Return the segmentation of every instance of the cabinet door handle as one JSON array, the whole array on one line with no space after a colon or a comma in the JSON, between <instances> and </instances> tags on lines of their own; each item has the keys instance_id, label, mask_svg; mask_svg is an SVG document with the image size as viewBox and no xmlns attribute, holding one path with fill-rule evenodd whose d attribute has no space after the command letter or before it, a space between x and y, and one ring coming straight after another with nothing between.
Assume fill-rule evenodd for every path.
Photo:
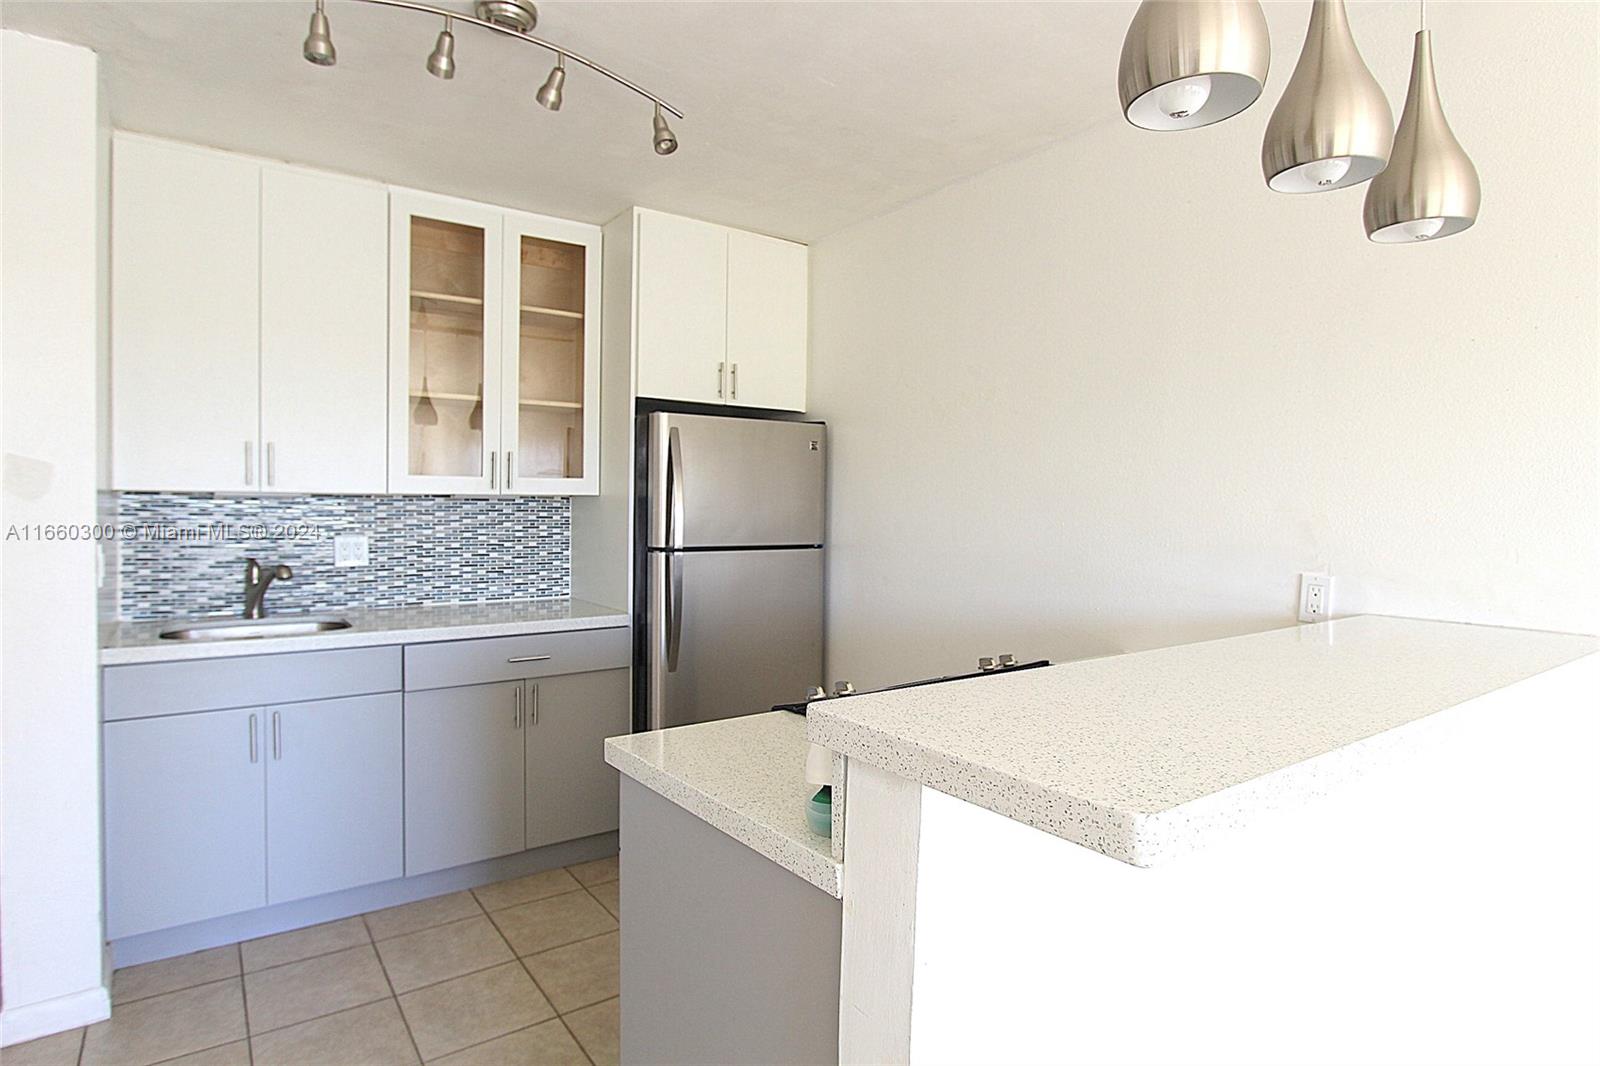
<instances>
[{"instance_id":1,"label":"cabinet door handle","mask_svg":"<svg viewBox=\"0 0 1600 1066\"><path fill-rule=\"evenodd\" d=\"M257 715L253 713L248 716L249 734L249 757L252 764L258 762L257 723Z\"/></svg>"},{"instance_id":2,"label":"cabinet door handle","mask_svg":"<svg viewBox=\"0 0 1600 1066\"><path fill-rule=\"evenodd\" d=\"M736 400L738 397L738 364L735 362L730 364L731 392L731 398Z\"/></svg>"},{"instance_id":3,"label":"cabinet door handle","mask_svg":"<svg viewBox=\"0 0 1600 1066\"><path fill-rule=\"evenodd\" d=\"M539 712L540 706L539 687L536 683L533 688L532 724L536 726L539 722Z\"/></svg>"},{"instance_id":4,"label":"cabinet door handle","mask_svg":"<svg viewBox=\"0 0 1600 1066\"><path fill-rule=\"evenodd\" d=\"M726 363L719 362L717 366L718 380L717 395L719 399L725 398Z\"/></svg>"},{"instance_id":5,"label":"cabinet door handle","mask_svg":"<svg viewBox=\"0 0 1600 1066\"><path fill-rule=\"evenodd\" d=\"M273 743L273 756L274 760L281 760L281 716L280 712L274 711L272 717Z\"/></svg>"},{"instance_id":6,"label":"cabinet door handle","mask_svg":"<svg viewBox=\"0 0 1600 1066\"><path fill-rule=\"evenodd\" d=\"M519 683L514 690L514 698L513 723L514 729L521 729L522 705L522 687Z\"/></svg>"},{"instance_id":7,"label":"cabinet door handle","mask_svg":"<svg viewBox=\"0 0 1600 1066\"><path fill-rule=\"evenodd\" d=\"M535 655L511 657L506 660L508 664L514 664L547 661L553 657L548 654L543 655Z\"/></svg>"},{"instance_id":8,"label":"cabinet door handle","mask_svg":"<svg viewBox=\"0 0 1600 1066\"><path fill-rule=\"evenodd\" d=\"M244 443L244 484L248 486L253 484L254 473L253 450L253 441L246 440Z\"/></svg>"},{"instance_id":9,"label":"cabinet door handle","mask_svg":"<svg viewBox=\"0 0 1600 1066\"><path fill-rule=\"evenodd\" d=\"M269 440L266 444L265 458L266 456L266 484L270 487L275 485L275 443Z\"/></svg>"},{"instance_id":10,"label":"cabinet door handle","mask_svg":"<svg viewBox=\"0 0 1600 1066\"><path fill-rule=\"evenodd\" d=\"M504 469L504 475L505 487L507 491L511 491L513 484L513 451L507 449L506 454L506 461Z\"/></svg>"},{"instance_id":11,"label":"cabinet door handle","mask_svg":"<svg viewBox=\"0 0 1600 1066\"><path fill-rule=\"evenodd\" d=\"M490 468L489 472L490 480L490 487L493 492L497 487L496 465L498 456L498 450L490 452Z\"/></svg>"}]
</instances>

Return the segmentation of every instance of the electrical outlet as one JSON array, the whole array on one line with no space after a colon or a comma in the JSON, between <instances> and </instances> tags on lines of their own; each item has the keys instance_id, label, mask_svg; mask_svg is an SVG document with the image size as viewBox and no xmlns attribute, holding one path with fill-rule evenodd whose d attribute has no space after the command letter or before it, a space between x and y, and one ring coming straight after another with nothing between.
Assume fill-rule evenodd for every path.
<instances>
[{"instance_id":1,"label":"electrical outlet","mask_svg":"<svg viewBox=\"0 0 1600 1066\"><path fill-rule=\"evenodd\" d=\"M347 534L334 536L334 566L341 567L365 566L369 564L369 540L365 534Z\"/></svg>"},{"instance_id":2,"label":"electrical outlet","mask_svg":"<svg viewBox=\"0 0 1600 1066\"><path fill-rule=\"evenodd\" d=\"M1326 621L1331 617L1332 603L1332 578L1329 574L1302 572L1300 578L1299 621L1313 623Z\"/></svg>"}]
</instances>

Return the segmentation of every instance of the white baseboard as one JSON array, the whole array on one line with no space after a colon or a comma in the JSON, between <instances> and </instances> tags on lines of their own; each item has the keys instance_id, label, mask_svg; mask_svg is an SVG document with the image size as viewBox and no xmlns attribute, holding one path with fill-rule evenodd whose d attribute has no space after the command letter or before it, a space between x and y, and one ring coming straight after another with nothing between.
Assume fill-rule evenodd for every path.
<instances>
[{"instance_id":1,"label":"white baseboard","mask_svg":"<svg viewBox=\"0 0 1600 1066\"><path fill-rule=\"evenodd\" d=\"M96 987L38 1003L9 1006L0 1011L0 1047L11 1046L104 1020L110 1017L111 1007L108 987Z\"/></svg>"}]
</instances>

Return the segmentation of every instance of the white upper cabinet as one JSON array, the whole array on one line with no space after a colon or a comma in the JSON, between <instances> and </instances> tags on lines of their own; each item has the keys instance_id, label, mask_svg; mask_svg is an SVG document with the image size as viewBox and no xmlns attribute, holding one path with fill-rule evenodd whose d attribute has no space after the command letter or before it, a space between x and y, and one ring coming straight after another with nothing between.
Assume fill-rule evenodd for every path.
<instances>
[{"instance_id":1,"label":"white upper cabinet","mask_svg":"<svg viewBox=\"0 0 1600 1066\"><path fill-rule=\"evenodd\" d=\"M598 492L598 348L600 233L597 227L397 189L391 194L390 291L389 486L395 492L572 495Z\"/></svg>"},{"instance_id":2,"label":"white upper cabinet","mask_svg":"<svg viewBox=\"0 0 1600 1066\"><path fill-rule=\"evenodd\" d=\"M806 405L808 298L808 250L804 245L653 211L636 210L635 294L636 378L638 396L661 399L801 411Z\"/></svg>"},{"instance_id":3,"label":"white upper cabinet","mask_svg":"<svg viewBox=\"0 0 1600 1066\"><path fill-rule=\"evenodd\" d=\"M500 336L505 317L501 279L501 215L490 207L395 190L391 195L390 294L389 486L395 492L489 493L498 491Z\"/></svg>"},{"instance_id":4,"label":"white upper cabinet","mask_svg":"<svg viewBox=\"0 0 1600 1066\"><path fill-rule=\"evenodd\" d=\"M318 493L382 493L386 487L387 270L388 192L382 185L290 168L269 166L263 169L261 195L261 417L262 483L268 491Z\"/></svg>"},{"instance_id":5,"label":"white upper cabinet","mask_svg":"<svg viewBox=\"0 0 1600 1066\"><path fill-rule=\"evenodd\" d=\"M729 233L727 301L727 354L730 402L760 408L803 411L806 405L808 339L808 249L804 245L737 230Z\"/></svg>"},{"instance_id":6,"label":"white upper cabinet","mask_svg":"<svg viewBox=\"0 0 1600 1066\"><path fill-rule=\"evenodd\" d=\"M260 487L258 431L260 165L245 159L145 138L117 135L113 148L111 294L113 485L117 489L241 491Z\"/></svg>"},{"instance_id":7,"label":"white upper cabinet","mask_svg":"<svg viewBox=\"0 0 1600 1066\"><path fill-rule=\"evenodd\" d=\"M595 494L598 490L599 405L600 233L597 227L534 215L507 213L504 234L504 274L506 318L502 372L502 490L523 494Z\"/></svg>"},{"instance_id":8,"label":"white upper cabinet","mask_svg":"<svg viewBox=\"0 0 1600 1066\"><path fill-rule=\"evenodd\" d=\"M387 191L384 186L133 135L117 134L113 151L111 377L113 488L131 490L371 493L386 488L387 262Z\"/></svg>"},{"instance_id":9,"label":"white upper cabinet","mask_svg":"<svg viewBox=\"0 0 1600 1066\"><path fill-rule=\"evenodd\" d=\"M637 234L637 393L644 397L721 404L727 396L726 369L728 254L727 229L704 222L655 212L639 212Z\"/></svg>"}]
</instances>

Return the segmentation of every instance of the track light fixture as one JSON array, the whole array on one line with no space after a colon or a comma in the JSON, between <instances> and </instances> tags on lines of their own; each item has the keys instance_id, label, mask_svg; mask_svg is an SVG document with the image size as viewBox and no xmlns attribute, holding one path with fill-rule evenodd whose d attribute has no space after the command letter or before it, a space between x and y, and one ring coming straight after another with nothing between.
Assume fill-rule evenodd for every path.
<instances>
[{"instance_id":1,"label":"track light fixture","mask_svg":"<svg viewBox=\"0 0 1600 1066\"><path fill-rule=\"evenodd\" d=\"M601 64L530 33L537 21L537 11L531 0L477 0L474 14L467 14L413 0L351 0L360 3L427 14L445 20L426 65L427 72L446 81L455 75L453 23L460 22L534 45L555 54L556 64L534 96L538 104L551 111L561 110L568 59L649 100L654 105L652 146L658 155L670 155L678 149L678 139L667 122L665 112L681 119L684 114L652 93ZM308 61L319 66L334 66L336 57L323 0L315 0L315 8L301 54Z\"/></svg>"},{"instance_id":2,"label":"track light fixture","mask_svg":"<svg viewBox=\"0 0 1600 1066\"><path fill-rule=\"evenodd\" d=\"M558 54L556 66L551 70L546 80L536 94L536 101L542 106L551 111L559 111L562 105L564 84L566 76L564 64L564 56Z\"/></svg>"},{"instance_id":3,"label":"track light fixture","mask_svg":"<svg viewBox=\"0 0 1600 1066\"><path fill-rule=\"evenodd\" d=\"M453 56L455 40L452 31L452 17L446 16L443 30L439 34L434 48L427 61L426 68L428 72L441 79L446 80L453 78L455 71L455 62Z\"/></svg>"},{"instance_id":4,"label":"track light fixture","mask_svg":"<svg viewBox=\"0 0 1600 1066\"><path fill-rule=\"evenodd\" d=\"M675 135L662 113L662 106L658 103L655 109L653 121L653 146L656 154L665 156L674 153L678 147L678 142Z\"/></svg>"},{"instance_id":5,"label":"track light fixture","mask_svg":"<svg viewBox=\"0 0 1600 1066\"><path fill-rule=\"evenodd\" d=\"M316 0L315 9L310 19L309 30L303 44L303 56L307 61L320 66L333 66L336 62L336 50L332 41L329 21L325 13L323 0Z\"/></svg>"}]
</instances>

